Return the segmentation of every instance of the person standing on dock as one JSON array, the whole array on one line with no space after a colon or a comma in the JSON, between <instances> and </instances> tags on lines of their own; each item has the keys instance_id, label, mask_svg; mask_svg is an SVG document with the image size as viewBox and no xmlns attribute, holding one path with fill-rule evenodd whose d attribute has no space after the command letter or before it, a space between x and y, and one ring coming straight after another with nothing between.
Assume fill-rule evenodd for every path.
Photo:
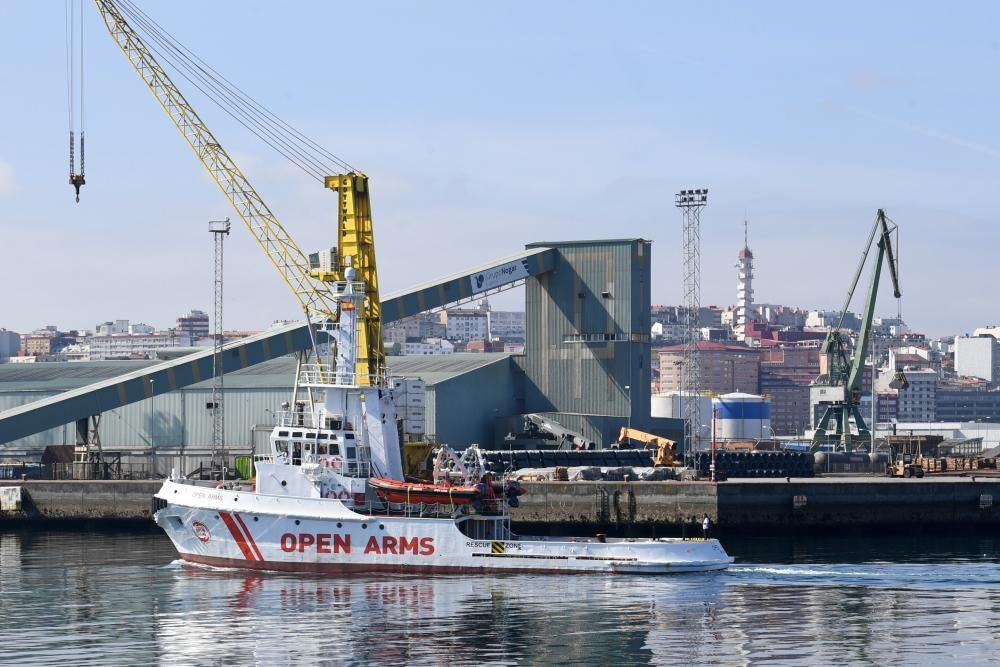
<instances>
[{"instance_id":1,"label":"person standing on dock","mask_svg":"<svg viewBox=\"0 0 1000 667\"><path fill-rule=\"evenodd\" d=\"M702 522L703 538L708 539L710 535L711 529L711 520L706 512Z\"/></svg>"}]
</instances>

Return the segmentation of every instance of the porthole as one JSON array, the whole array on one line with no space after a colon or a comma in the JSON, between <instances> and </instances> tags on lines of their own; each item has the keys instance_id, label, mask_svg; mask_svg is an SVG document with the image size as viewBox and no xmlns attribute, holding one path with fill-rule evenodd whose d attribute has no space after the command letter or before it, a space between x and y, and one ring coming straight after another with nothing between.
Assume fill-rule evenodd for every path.
<instances>
[{"instance_id":1,"label":"porthole","mask_svg":"<svg viewBox=\"0 0 1000 667\"><path fill-rule=\"evenodd\" d=\"M368 524L364 523L361 525L362 529L366 529Z\"/></svg>"},{"instance_id":2,"label":"porthole","mask_svg":"<svg viewBox=\"0 0 1000 667\"><path fill-rule=\"evenodd\" d=\"M296 519L295 521L295 525L300 525L300 520Z\"/></svg>"}]
</instances>

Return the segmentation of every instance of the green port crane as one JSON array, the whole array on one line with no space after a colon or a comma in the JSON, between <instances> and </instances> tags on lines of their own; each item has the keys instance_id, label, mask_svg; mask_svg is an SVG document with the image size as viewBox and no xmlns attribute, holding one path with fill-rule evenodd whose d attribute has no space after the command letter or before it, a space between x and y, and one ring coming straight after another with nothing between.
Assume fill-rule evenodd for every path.
<instances>
[{"instance_id":1,"label":"green port crane","mask_svg":"<svg viewBox=\"0 0 1000 667\"><path fill-rule=\"evenodd\" d=\"M385 375L385 360L381 329L381 317L368 180L367 175L353 170L323 177L324 186L338 193L337 222L337 249L308 256L298 246L162 67L151 50L123 15L129 12L149 29L150 21L129 0L95 0L96 7L110 35L231 204L300 303L310 321L335 322L340 318L335 297L336 283L346 281L347 268L353 268L357 280L364 282L365 298L357 342L356 378L359 385L376 384ZM81 164L80 185L84 181Z\"/></svg>"},{"instance_id":2,"label":"green port crane","mask_svg":"<svg viewBox=\"0 0 1000 667\"><path fill-rule=\"evenodd\" d=\"M883 260L887 263L892 280L895 299L901 298L896 259L893 252L892 233L898 233L898 227L879 209L836 326L829 329L821 348L826 360L826 372L818 377L810 387L811 403L817 402L825 406L812 437L814 452L826 441L831 425L845 450L850 452L852 437L850 422L853 417L859 440L871 441L871 434L859 408L862 390L864 364L870 343L871 331ZM877 250L859 332L853 354L849 356L849 342L841 330L875 238Z\"/></svg>"}]
</instances>

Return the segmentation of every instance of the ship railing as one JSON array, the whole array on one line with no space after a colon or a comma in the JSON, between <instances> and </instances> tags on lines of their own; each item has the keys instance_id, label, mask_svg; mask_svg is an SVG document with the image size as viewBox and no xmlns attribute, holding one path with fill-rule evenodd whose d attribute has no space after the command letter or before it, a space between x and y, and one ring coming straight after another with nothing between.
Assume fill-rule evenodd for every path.
<instances>
[{"instance_id":1,"label":"ship railing","mask_svg":"<svg viewBox=\"0 0 1000 667\"><path fill-rule=\"evenodd\" d=\"M285 427L317 428L315 421L314 415L311 410L282 410L275 413L278 426Z\"/></svg>"},{"instance_id":2,"label":"ship railing","mask_svg":"<svg viewBox=\"0 0 1000 667\"><path fill-rule=\"evenodd\" d=\"M347 293L349 288L358 299L364 298L365 286L364 281L334 281L323 283L329 287L336 297L343 298Z\"/></svg>"},{"instance_id":3,"label":"ship railing","mask_svg":"<svg viewBox=\"0 0 1000 667\"><path fill-rule=\"evenodd\" d=\"M348 371L338 371L335 364L321 363L312 364L303 364L300 369L299 376L299 384L305 386L338 386L345 387L368 386L388 386L386 373L361 374Z\"/></svg>"}]
</instances>

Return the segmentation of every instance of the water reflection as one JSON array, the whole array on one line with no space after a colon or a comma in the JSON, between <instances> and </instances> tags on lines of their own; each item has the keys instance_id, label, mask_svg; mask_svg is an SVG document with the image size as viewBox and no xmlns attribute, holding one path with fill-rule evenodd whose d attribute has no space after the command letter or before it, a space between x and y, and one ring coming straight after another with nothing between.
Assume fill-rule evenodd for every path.
<instances>
[{"instance_id":1,"label":"water reflection","mask_svg":"<svg viewBox=\"0 0 1000 667\"><path fill-rule=\"evenodd\" d=\"M307 662L328 660L364 664L412 664L444 665L513 662L539 664L608 663L647 663L652 657L646 646L657 605L655 600L634 594L635 579L600 577L503 577L369 578L331 579L239 574L234 572L201 571L185 567L174 578L172 596L177 604L171 613L159 615L157 622L165 663L190 664L205 660L204 646L220 635L227 637L233 661L267 663L287 661L291 647L297 660ZM698 579L697 605L707 605L722 589L721 577L716 575ZM684 596L695 578L661 580L659 595ZM211 627L204 623L207 617L218 619Z\"/></svg>"},{"instance_id":2,"label":"water reflection","mask_svg":"<svg viewBox=\"0 0 1000 667\"><path fill-rule=\"evenodd\" d=\"M978 552L993 545L979 540L958 541L952 559L941 544L873 543L866 553L863 544L824 540L791 545L775 543L743 545L740 563L729 572L665 577L550 576L416 577L323 577L247 574L171 564L176 554L162 535L0 532L0 664L144 664L189 665L239 664L426 665L453 667L470 664L722 665L781 664L991 664L1000 632L1000 564ZM767 557L777 548L792 557L753 561L755 548Z\"/></svg>"}]
</instances>

